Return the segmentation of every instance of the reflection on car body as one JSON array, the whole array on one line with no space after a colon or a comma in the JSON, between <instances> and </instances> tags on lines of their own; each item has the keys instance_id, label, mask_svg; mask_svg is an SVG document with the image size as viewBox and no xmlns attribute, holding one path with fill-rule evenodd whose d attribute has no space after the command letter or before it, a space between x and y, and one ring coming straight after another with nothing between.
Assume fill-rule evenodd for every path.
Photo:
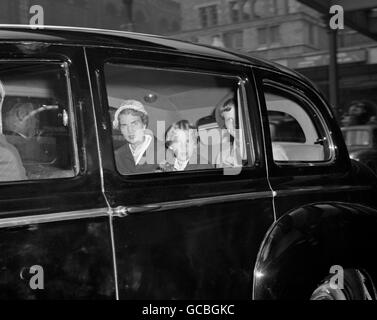
<instances>
[{"instance_id":1,"label":"reflection on car body","mask_svg":"<svg viewBox=\"0 0 377 320\"><path fill-rule=\"evenodd\" d=\"M371 285L377 281L377 267L373 254L376 250L375 232L377 224L376 177L362 165L350 159L342 134L325 100L307 79L284 67L241 54L154 36L102 30L44 27L43 31L20 26L0 27L0 78L3 88L2 103L2 137L19 152L26 177L17 179L2 178L0 185L0 298L35 299L215 299L330 299L351 292L348 298L376 297ZM124 149L136 166L152 147L136 151L137 145L130 146L128 142L150 143L155 139L144 138L147 128L161 147L160 155L182 152L181 163L175 163L177 170L156 170L162 162L152 157L155 164L142 172L121 170L115 157ZM137 100L148 115L148 126L127 121L113 124L121 104L129 100ZM344 267L347 288L332 291L327 283L333 264ZM216 163L218 156L226 148L240 151L239 160L232 170ZM33 289L29 284L32 266L41 266L44 271L44 289ZM171 125L195 131L173 139L166 132ZM215 112L231 98L233 102L232 112L223 119ZM186 163L193 149L200 152L199 163ZM137 127L141 134L130 131L120 125ZM27 130L11 135L18 128L17 121ZM31 143L17 141L18 135Z\"/></svg>"}]
</instances>

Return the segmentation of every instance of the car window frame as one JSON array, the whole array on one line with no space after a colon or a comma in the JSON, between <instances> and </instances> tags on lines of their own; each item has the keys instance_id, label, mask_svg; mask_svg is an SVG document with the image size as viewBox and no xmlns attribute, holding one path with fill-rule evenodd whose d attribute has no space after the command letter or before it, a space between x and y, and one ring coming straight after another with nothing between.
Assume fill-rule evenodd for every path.
<instances>
[{"instance_id":1,"label":"car window frame","mask_svg":"<svg viewBox=\"0 0 377 320\"><path fill-rule=\"evenodd\" d=\"M250 119L260 121L258 116L259 112L257 100L253 98L251 93L254 89L250 81L252 77L249 66L242 64L233 64L227 61L220 60L221 64L228 67L231 71L220 71L216 68L208 67L208 63L220 63L217 61L195 56L187 56L183 54L175 54L164 52L154 52L148 51L148 56L141 58L135 58L134 55L142 55L146 53L142 50L132 50L120 48L88 48L92 55L89 53L90 68L93 73L92 77L98 92L98 98L102 107L100 111L103 125L98 128L105 128L106 134L111 137L106 142L111 145L111 158L110 163L105 159L102 161L105 168L110 165L112 171L117 173L112 177L126 183L141 183L146 181L153 184L160 185L169 181L184 181L188 180L195 181L202 181L208 178L210 179L224 177L228 182L232 176L236 179L248 179L257 172L256 177L265 176L262 152L261 140L258 140L261 134L255 132L255 126L251 126ZM182 172L154 172L141 174L125 175L119 174L116 168L113 146L112 131L107 129L111 126L112 121L110 118L108 100L104 67L106 62L117 63L121 63L132 66L164 68L168 68L172 70L183 71L196 72L201 74L208 73L215 75L236 77L240 79L243 87L241 99L243 106L244 131L246 146L247 149L253 148L253 166L242 167L241 174L237 175L223 175L223 168L216 168L196 170L189 170ZM184 63L186 59L195 61L199 66L192 67L191 63ZM172 62L165 58L172 56L178 60L178 63ZM156 60L154 54L164 58ZM105 50L106 54L102 55L98 51ZM255 101L253 109L251 100ZM104 157L104 151L101 156ZM97 52L94 57L94 52Z\"/></svg>"},{"instance_id":2,"label":"car window frame","mask_svg":"<svg viewBox=\"0 0 377 320\"><path fill-rule=\"evenodd\" d=\"M40 179L28 179L12 181L0 181L0 185L19 184L35 183L49 181L56 181L76 179L82 173L83 165L79 152L78 139L79 134L78 131L77 115L75 111L73 98L72 79L71 61L68 58L58 59L30 58L4 58L0 57L0 62L27 64L29 63L52 64L59 66L64 73L65 77L65 83L67 90L66 94L67 96L67 102L68 112L70 119L70 124L69 128L71 136L71 147L74 154L72 156L74 163L72 170L75 174L71 177L56 177Z\"/></svg>"},{"instance_id":3,"label":"car window frame","mask_svg":"<svg viewBox=\"0 0 377 320\"><path fill-rule=\"evenodd\" d=\"M281 83L274 81L269 80L265 80L263 83L263 89L265 93L266 87L270 87L278 91L277 96L281 91L281 96L292 101L302 108L309 118L313 124L314 128L316 128L315 124L316 120L313 119L313 115L311 113L315 114L318 120L317 121L324 130L329 143L330 158L326 160L319 161L311 160L293 160L281 161L273 159L273 160L277 165L286 166L295 166L299 165L306 166L312 166L331 165L334 161L336 156L334 143L331 137L330 130L328 127L322 114L318 109L313 102L308 99L298 88L290 87ZM305 109L311 109L311 112L309 112ZM300 103L296 102L296 100L300 100ZM266 103L266 100L264 95L264 99ZM302 104L303 102L305 105L304 107Z\"/></svg>"},{"instance_id":4,"label":"car window frame","mask_svg":"<svg viewBox=\"0 0 377 320\"><path fill-rule=\"evenodd\" d=\"M288 176L326 174L336 172L346 172L350 170L351 164L341 130L329 105L324 97L313 87L307 82L290 74L285 73L281 70L273 70L262 67L252 68L255 74L258 93L262 113L264 136L265 134L265 145L270 176ZM277 83L277 85L292 90L300 96L302 96L307 100L318 110L317 112L323 119L329 138L329 145L333 150L333 158L325 163L316 161L310 162L277 162L273 160L272 147L268 121L267 108L263 88L265 80Z\"/></svg>"}]
</instances>

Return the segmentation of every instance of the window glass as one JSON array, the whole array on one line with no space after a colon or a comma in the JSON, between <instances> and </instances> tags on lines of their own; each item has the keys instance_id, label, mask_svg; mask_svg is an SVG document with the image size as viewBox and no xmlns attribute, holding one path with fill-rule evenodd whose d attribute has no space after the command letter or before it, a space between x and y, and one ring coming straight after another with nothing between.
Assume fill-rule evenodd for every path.
<instances>
[{"instance_id":1,"label":"window glass","mask_svg":"<svg viewBox=\"0 0 377 320\"><path fill-rule=\"evenodd\" d=\"M77 170L77 161L73 136L72 116L70 107L65 65L60 64L0 62L0 111L1 118L0 125L0 181L28 180L73 177Z\"/></svg>"},{"instance_id":2,"label":"window glass","mask_svg":"<svg viewBox=\"0 0 377 320\"><path fill-rule=\"evenodd\" d=\"M123 175L157 172L204 170L220 168L241 168L248 165L242 121L243 116L241 111L239 78L192 72L141 67L113 64L105 64L105 75L108 98L110 118L112 122L113 132L113 143L117 170Z\"/></svg>"},{"instance_id":3,"label":"window glass","mask_svg":"<svg viewBox=\"0 0 377 320\"><path fill-rule=\"evenodd\" d=\"M275 88L265 87L265 96L268 114L269 126L272 145L273 156L275 161L304 161L308 162L321 161L326 161L330 159L329 141L324 127L317 114L306 101L293 94Z\"/></svg>"}]
</instances>

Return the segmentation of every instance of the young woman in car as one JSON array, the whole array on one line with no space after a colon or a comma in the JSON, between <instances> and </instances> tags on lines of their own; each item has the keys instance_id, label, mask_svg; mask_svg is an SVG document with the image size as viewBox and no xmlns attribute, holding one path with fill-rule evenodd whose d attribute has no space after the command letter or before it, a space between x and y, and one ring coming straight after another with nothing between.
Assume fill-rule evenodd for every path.
<instances>
[{"instance_id":1,"label":"young woman in car","mask_svg":"<svg viewBox=\"0 0 377 320\"><path fill-rule=\"evenodd\" d=\"M160 164L160 171L174 171L193 170L204 169L213 167L206 158L200 155L198 143L198 135L197 128L189 123L187 120L181 120L174 123L167 129L165 137L167 150L166 155L166 161Z\"/></svg>"},{"instance_id":2,"label":"young woman in car","mask_svg":"<svg viewBox=\"0 0 377 320\"><path fill-rule=\"evenodd\" d=\"M136 100L124 100L114 115L113 127L119 129L126 141L125 144L115 151L115 160L118 171L122 174L127 174L149 172L153 172L157 169L160 159L165 159L165 148L162 142L158 141L150 130L147 129L148 123L148 114L143 104Z\"/></svg>"}]
</instances>

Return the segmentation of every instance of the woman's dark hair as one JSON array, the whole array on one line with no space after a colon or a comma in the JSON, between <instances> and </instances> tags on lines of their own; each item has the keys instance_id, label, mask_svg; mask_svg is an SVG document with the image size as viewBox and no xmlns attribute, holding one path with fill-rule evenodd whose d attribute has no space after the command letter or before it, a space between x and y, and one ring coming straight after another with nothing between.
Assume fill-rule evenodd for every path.
<instances>
[{"instance_id":1,"label":"woman's dark hair","mask_svg":"<svg viewBox=\"0 0 377 320\"><path fill-rule=\"evenodd\" d=\"M235 100L232 98L228 98L220 108L219 111L220 116L223 118L224 118L223 115L224 112L228 112L232 110L232 108L235 108Z\"/></svg>"}]
</instances>

